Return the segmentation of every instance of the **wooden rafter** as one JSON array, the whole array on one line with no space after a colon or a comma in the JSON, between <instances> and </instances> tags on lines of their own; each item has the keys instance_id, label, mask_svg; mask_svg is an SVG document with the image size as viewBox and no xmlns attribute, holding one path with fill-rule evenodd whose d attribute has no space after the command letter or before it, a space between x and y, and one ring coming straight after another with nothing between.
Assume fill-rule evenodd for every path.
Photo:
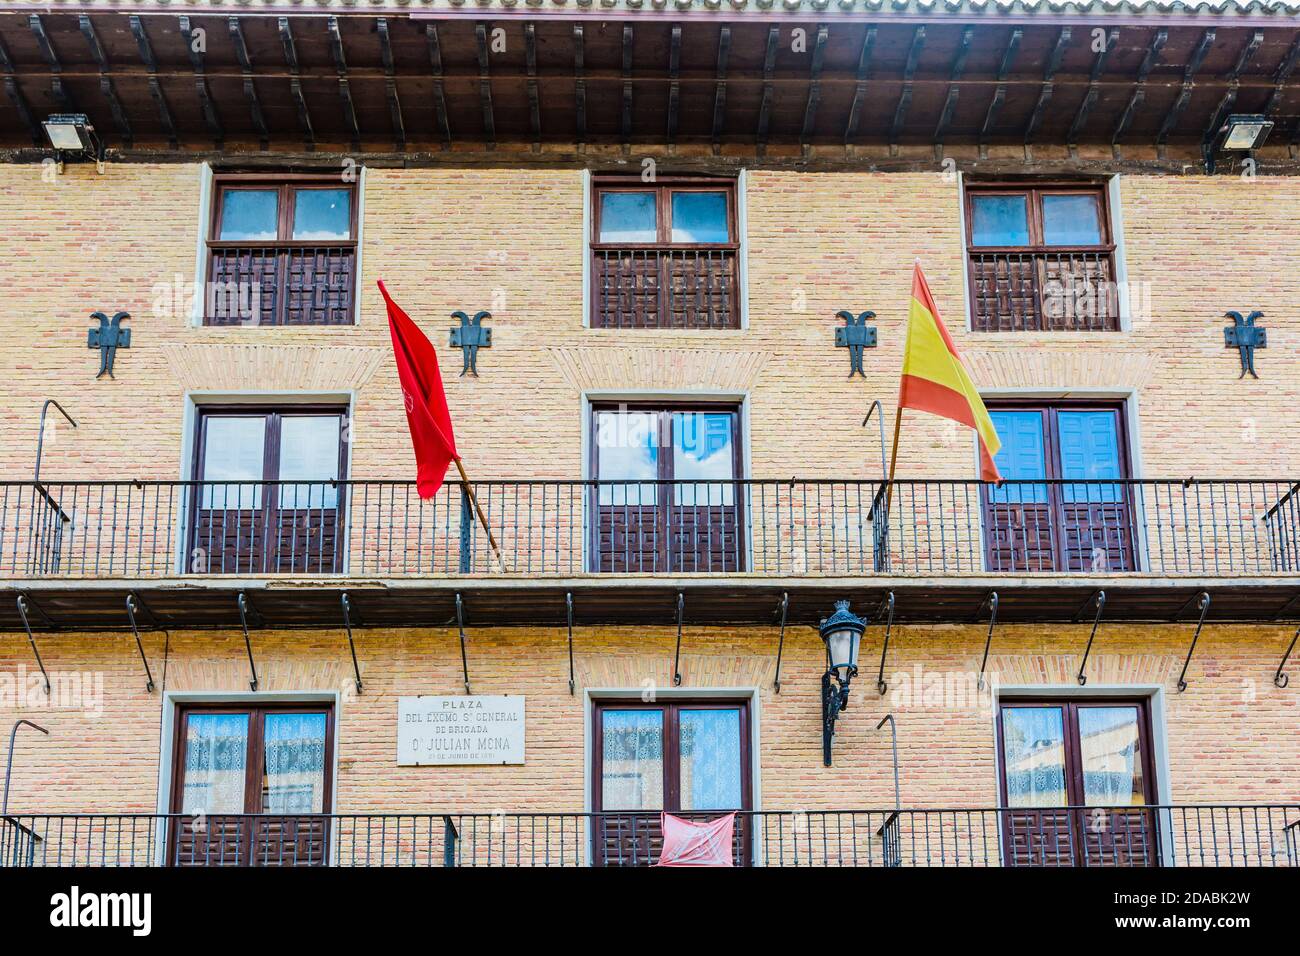
<instances>
[{"instance_id":1,"label":"wooden rafter","mask_svg":"<svg viewBox=\"0 0 1300 956\"><path fill-rule=\"evenodd\" d=\"M760 151L764 148L767 142L770 127L771 109L773 94L773 82L776 54L779 38L779 27L774 26L769 28L765 52L763 70L763 83L756 136L757 145Z\"/></svg>"},{"instance_id":2,"label":"wooden rafter","mask_svg":"<svg viewBox=\"0 0 1300 956\"><path fill-rule=\"evenodd\" d=\"M1288 51L1283 57L1273 74L1274 87L1264 111L1265 115L1275 115L1280 104L1287 82L1300 60L1300 34L1297 34ZM1300 120L1297 120L1297 129L1300 129Z\"/></svg>"},{"instance_id":3,"label":"wooden rafter","mask_svg":"<svg viewBox=\"0 0 1300 956\"><path fill-rule=\"evenodd\" d=\"M119 136L128 147L133 141L132 129L118 96L112 79L109 61L89 16L82 14L78 17L80 31L86 39L92 57L100 70L100 89L108 102Z\"/></svg>"},{"instance_id":4,"label":"wooden rafter","mask_svg":"<svg viewBox=\"0 0 1300 956\"><path fill-rule=\"evenodd\" d=\"M1085 126L1089 115L1099 96L1098 84L1108 57L1118 42L1119 32L1118 28L1113 28L1105 35L1103 48L1095 53L1087 90L1073 121L1067 135L1067 144L1075 145Z\"/></svg>"},{"instance_id":5,"label":"wooden rafter","mask_svg":"<svg viewBox=\"0 0 1300 956\"><path fill-rule=\"evenodd\" d=\"M632 121L633 91L633 79L632 75L634 34L632 24L625 24L622 33L622 100L621 141L625 146L630 145Z\"/></svg>"},{"instance_id":6,"label":"wooden rafter","mask_svg":"<svg viewBox=\"0 0 1300 956\"><path fill-rule=\"evenodd\" d=\"M173 148L178 147L178 138L172 114L157 75L157 61L141 17L137 15L130 15L129 20L130 27L136 42L138 51L147 70L149 90L159 115L159 120L169 139L169 145Z\"/></svg>"},{"instance_id":7,"label":"wooden rafter","mask_svg":"<svg viewBox=\"0 0 1300 956\"><path fill-rule=\"evenodd\" d=\"M1112 146L1117 145L1119 140L1131 124L1136 111L1145 98L1145 86L1148 76L1158 60L1161 51L1168 42L1168 29L1162 28L1156 31L1140 66L1135 81L1135 87L1111 137Z\"/></svg>"},{"instance_id":8,"label":"wooden rafter","mask_svg":"<svg viewBox=\"0 0 1300 956\"><path fill-rule=\"evenodd\" d=\"M959 96L959 83L964 72L974 35L974 27L968 26L963 31L950 71L948 88L938 123L933 136L936 146L942 146L944 138L950 125Z\"/></svg>"},{"instance_id":9,"label":"wooden rafter","mask_svg":"<svg viewBox=\"0 0 1300 956\"><path fill-rule=\"evenodd\" d=\"M1212 115L1211 120L1203 134L1203 144L1207 146L1216 138L1221 125L1227 117L1236 101L1239 91L1239 76L1264 41L1264 31L1255 31L1245 44L1232 69L1225 75L1229 85Z\"/></svg>"},{"instance_id":10,"label":"wooden rafter","mask_svg":"<svg viewBox=\"0 0 1300 956\"><path fill-rule=\"evenodd\" d=\"M1164 145L1190 101L1194 85L1194 74L1204 60L1214 42L1216 34L1215 29L1206 29L1202 35L1201 39L1185 67L1179 94L1166 116L1156 137L1156 145Z\"/></svg>"},{"instance_id":11,"label":"wooden rafter","mask_svg":"<svg viewBox=\"0 0 1300 956\"><path fill-rule=\"evenodd\" d=\"M496 140L495 121L490 79L489 48L486 22L478 21L475 25L475 33L479 81L478 86L481 111L485 138L488 143L495 145Z\"/></svg>"},{"instance_id":12,"label":"wooden rafter","mask_svg":"<svg viewBox=\"0 0 1300 956\"><path fill-rule=\"evenodd\" d=\"M889 137L890 147L896 146L904 126L913 95L913 81L926 38L926 27L919 26L914 30L903 72L903 87L895 111Z\"/></svg>"},{"instance_id":13,"label":"wooden rafter","mask_svg":"<svg viewBox=\"0 0 1300 956\"><path fill-rule=\"evenodd\" d=\"M719 149L725 121L727 92L726 87L726 77L731 41L731 28L724 25L720 30L715 75L715 96L712 125L712 143L715 151Z\"/></svg>"},{"instance_id":14,"label":"wooden rafter","mask_svg":"<svg viewBox=\"0 0 1300 956\"><path fill-rule=\"evenodd\" d=\"M295 104L299 125L306 147L309 151L315 149L315 136L313 127L301 82L298 56L289 18L280 16L276 22L286 65L290 73L290 88Z\"/></svg>"},{"instance_id":15,"label":"wooden rafter","mask_svg":"<svg viewBox=\"0 0 1300 956\"><path fill-rule=\"evenodd\" d=\"M829 30L828 25L823 23L818 25L812 53L809 75L809 86L800 138L801 145L807 148L811 139L821 95L821 79Z\"/></svg>"},{"instance_id":16,"label":"wooden rafter","mask_svg":"<svg viewBox=\"0 0 1300 956\"><path fill-rule=\"evenodd\" d=\"M526 65L528 79L527 88L530 110L530 129L534 144L540 144L541 136L540 93L537 69L537 49L535 24L531 21L524 24L523 30L524 34Z\"/></svg>"},{"instance_id":17,"label":"wooden rafter","mask_svg":"<svg viewBox=\"0 0 1300 956\"><path fill-rule=\"evenodd\" d=\"M675 141L679 120L680 82L680 61L682 34L681 25L673 25L671 32L668 71L669 80L666 141L671 146Z\"/></svg>"},{"instance_id":18,"label":"wooden rafter","mask_svg":"<svg viewBox=\"0 0 1300 956\"><path fill-rule=\"evenodd\" d=\"M50 67L51 75L51 90L66 112L73 113L83 112L77 106L70 92L62 81L62 65L47 33L40 15L31 13L28 19L29 27L37 42L42 56Z\"/></svg>"},{"instance_id":19,"label":"wooden rafter","mask_svg":"<svg viewBox=\"0 0 1300 956\"><path fill-rule=\"evenodd\" d=\"M430 68L433 81L433 102L440 133L446 144L450 145L451 137L444 85L444 76L439 35L436 24L430 22L425 28Z\"/></svg>"},{"instance_id":20,"label":"wooden rafter","mask_svg":"<svg viewBox=\"0 0 1300 956\"><path fill-rule=\"evenodd\" d=\"M207 127L219 149L224 141L224 132L216 106L209 89L205 73L204 54L200 44L194 43L194 34L189 16L180 16L178 20L179 29L187 50L194 76L196 90Z\"/></svg>"},{"instance_id":21,"label":"wooden rafter","mask_svg":"<svg viewBox=\"0 0 1300 956\"><path fill-rule=\"evenodd\" d=\"M254 81L251 61L244 38L240 17L228 17L228 27L231 39L242 74L244 92L249 104L251 118L254 126L258 131L263 149L269 148L269 133Z\"/></svg>"},{"instance_id":22,"label":"wooden rafter","mask_svg":"<svg viewBox=\"0 0 1300 956\"><path fill-rule=\"evenodd\" d=\"M33 144L39 145L42 141L41 130L17 82L12 60L5 45L0 40L0 68L4 73L4 82L6 93L31 134Z\"/></svg>"},{"instance_id":23,"label":"wooden rafter","mask_svg":"<svg viewBox=\"0 0 1300 956\"><path fill-rule=\"evenodd\" d=\"M584 28L582 23L574 23L573 28L575 93L575 110L576 140L580 144L585 143L586 133L586 88L584 58Z\"/></svg>"},{"instance_id":24,"label":"wooden rafter","mask_svg":"<svg viewBox=\"0 0 1300 956\"><path fill-rule=\"evenodd\" d=\"M856 134L860 120L862 104L866 94L877 33L877 27L869 24L864 33L862 45L860 50L855 78L854 93L845 127L844 142L846 147Z\"/></svg>"},{"instance_id":25,"label":"wooden rafter","mask_svg":"<svg viewBox=\"0 0 1300 956\"><path fill-rule=\"evenodd\" d=\"M385 76L385 90L393 130L395 146L398 151L404 151L406 144L406 134L397 86L388 18L381 17L376 19L376 28L380 43L381 60Z\"/></svg>"},{"instance_id":26,"label":"wooden rafter","mask_svg":"<svg viewBox=\"0 0 1300 956\"><path fill-rule=\"evenodd\" d=\"M1006 81L1023 37L1024 29L1018 27L1012 30L999 67L994 94L987 111L980 135L980 145L986 143L1004 103L1007 89Z\"/></svg>"},{"instance_id":27,"label":"wooden rafter","mask_svg":"<svg viewBox=\"0 0 1300 956\"><path fill-rule=\"evenodd\" d=\"M1047 106L1054 94L1054 79L1071 40L1072 34L1071 28L1067 26L1061 28L1045 67L1043 80L1039 96L1025 129L1024 136L1024 144L1030 144L1044 116Z\"/></svg>"},{"instance_id":28,"label":"wooden rafter","mask_svg":"<svg viewBox=\"0 0 1300 956\"><path fill-rule=\"evenodd\" d=\"M348 129L351 142L354 149L360 149L360 130L348 76L348 68L342 42L339 22L337 17L331 15L327 20L327 31L329 35L331 51L337 74L340 102L343 117Z\"/></svg>"}]
</instances>

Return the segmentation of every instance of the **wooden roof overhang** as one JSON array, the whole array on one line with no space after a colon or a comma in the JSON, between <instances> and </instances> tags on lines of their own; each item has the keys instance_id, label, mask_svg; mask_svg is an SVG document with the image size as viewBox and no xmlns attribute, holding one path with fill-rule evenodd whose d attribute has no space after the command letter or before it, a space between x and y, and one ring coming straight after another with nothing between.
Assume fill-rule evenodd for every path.
<instances>
[{"instance_id":1,"label":"wooden roof overhang","mask_svg":"<svg viewBox=\"0 0 1300 956\"><path fill-rule=\"evenodd\" d=\"M1110 151L1132 146L1197 151L1230 112L1266 113L1278 124L1268 147L1289 161L1300 138L1300 25L1293 16L1133 16L1103 11L1003 16L798 8L795 14L756 10L594 9L495 5L328 13L307 2L270 15L181 2L165 13L152 4L121 12L92 7L0 5L0 145L9 159L32 159L48 146L39 125L51 113L86 112L115 159L359 152L412 163L469 152L576 153L575 147L670 147L702 155L788 155L874 147L889 155L912 150L1051 146Z\"/></svg>"},{"instance_id":2,"label":"wooden roof overhang","mask_svg":"<svg viewBox=\"0 0 1300 956\"><path fill-rule=\"evenodd\" d=\"M1204 591L1212 596L1206 621L1259 623L1300 620L1300 577L1173 579L1139 575L1114 576L1045 574L1032 576L854 577L598 576L546 580L499 576L456 579L333 580L197 578L141 582L74 580L0 583L0 631L23 633L16 599L24 594L33 631L114 631L130 629L125 600L134 594L141 629L239 629L239 595L245 595L251 629L343 628L341 595L348 594L353 628L445 628L456 624L456 597L461 596L466 627L564 627L568 621L566 596L572 595L575 626L675 626L678 593L684 596L683 624L693 627L715 625L772 626L779 623L783 595L789 594L787 624L815 626L840 599L850 599L861 614L877 608L889 591L895 594L897 623L960 624L989 619L985 598L997 591L999 623L1042 624L1092 621L1096 591L1105 590L1104 621L1167 622L1198 618L1197 596Z\"/></svg>"}]
</instances>

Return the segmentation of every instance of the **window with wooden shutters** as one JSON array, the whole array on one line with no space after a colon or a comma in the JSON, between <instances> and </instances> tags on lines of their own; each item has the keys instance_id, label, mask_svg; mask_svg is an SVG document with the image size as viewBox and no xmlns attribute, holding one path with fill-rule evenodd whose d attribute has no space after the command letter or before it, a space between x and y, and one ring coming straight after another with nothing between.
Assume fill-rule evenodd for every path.
<instances>
[{"instance_id":1,"label":"window with wooden shutters","mask_svg":"<svg viewBox=\"0 0 1300 956\"><path fill-rule=\"evenodd\" d=\"M336 178L244 176L216 176L215 198L208 242L208 269L203 306L205 325L352 325L356 275L356 194L354 186Z\"/></svg>"},{"instance_id":2,"label":"window with wooden shutters","mask_svg":"<svg viewBox=\"0 0 1300 956\"><path fill-rule=\"evenodd\" d=\"M1120 329L1115 266L1115 251L1105 188L1099 185L978 185L966 189L967 240L973 329L977 331L1111 331Z\"/></svg>"},{"instance_id":3,"label":"window with wooden shutters","mask_svg":"<svg viewBox=\"0 0 1300 956\"><path fill-rule=\"evenodd\" d=\"M739 329L739 239L737 225L735 179L660 178L650 185L636 178L596 177L593 181L591 256L592 327L601 328Z\"/></svg>"}]
</instances>

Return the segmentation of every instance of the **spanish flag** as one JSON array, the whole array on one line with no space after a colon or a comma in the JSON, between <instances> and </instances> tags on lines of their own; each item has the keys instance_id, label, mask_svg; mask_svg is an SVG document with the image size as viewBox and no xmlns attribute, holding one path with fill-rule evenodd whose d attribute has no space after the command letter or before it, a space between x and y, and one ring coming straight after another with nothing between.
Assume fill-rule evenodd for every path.
<instances>
[{"instance_id":1,"label":"spanish flag","mask_svg":"<svg viewBox=\"0 0 1300 956\"><path fill-rule=\"evenodd\" d=\"M953 420L976 430L979 439L981 479L991 481L1002 481L992 458L1000 448L1000 441L986 408L964 365L960 354L941 319L918 261L914 268L913 285L899 397L899 408L913 408Z\"/></svg>"}]
</instances>

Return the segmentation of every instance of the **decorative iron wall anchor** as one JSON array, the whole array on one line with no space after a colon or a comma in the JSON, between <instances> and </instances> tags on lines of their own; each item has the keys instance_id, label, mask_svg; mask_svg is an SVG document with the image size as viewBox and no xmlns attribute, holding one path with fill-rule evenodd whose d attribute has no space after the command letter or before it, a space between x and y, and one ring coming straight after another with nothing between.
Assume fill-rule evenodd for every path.
<instances>
[{"instance_id":1,"label":"decorative iron wall anchor","mask_svg":"<svg viewBox=\"0 0 1300 956\"><path fill-rule=\"evenodd\" d=\"M97 380L106 374L113 379L113 368L117 348L129 348L131 343L131 329L121 327L121 321L131 318L129 313L124 311L116 312L111 320L103 312L95 311L90 317L99 321L99 327L88 330L88 348L100 350L100 370L96 376Z\"/></svg>"},{"instance_id":2,"label":"decorative iron wall anchor","mask_svg":"<svg viewBox=\"0 0 1300 956\"><path fill-rule=\"evenodd\" d=\"M857 373L866 378L863 366L863 352L865 348L874 348L877 344L877 329L866 324L868 319L875 319L875 312L865 311L856 315L848 310L841 310L835 314L845 320L845 327L835 329L835 343L837 347L845 347L849 349L851 368L850 377Z\"/></svg>"},{"instance_id":3,"label":"decorative iron wall anchor","mask_svg":"<svg viewBox=\"0 0 1300 956\"><path fill-rule=\"evenodd\" d=\"M462 349L464 362L461 377L468 373L477 377L476 363L478 348L483 347L491 347L491 329L481 326L482 319L491 318L490 311L479 311L471 320L463 310L451 313L452 317L460 320L460 326L450 328L450 345Z\"/></svg>"},{"instance_id":4,"label":"decorative iron wall anchor","mask_svg":"<svg viewBox=\"0 0 1300 956\"><path fill-rule=\"evenodd\" d=\"M1256 320L1263 317L1264 312L1256 310L1243 319L1241 312L1229 311L1224 315L1233 319L1234 325L1225 328L1225 348L1238 348L1242 370L1238 378L1244 378L1248 372L1252 377L1258 378L1254 365L1254 353L1256 349L1267 348L1266 329L1256 325Z\"/></svg>"}]
</instances>

